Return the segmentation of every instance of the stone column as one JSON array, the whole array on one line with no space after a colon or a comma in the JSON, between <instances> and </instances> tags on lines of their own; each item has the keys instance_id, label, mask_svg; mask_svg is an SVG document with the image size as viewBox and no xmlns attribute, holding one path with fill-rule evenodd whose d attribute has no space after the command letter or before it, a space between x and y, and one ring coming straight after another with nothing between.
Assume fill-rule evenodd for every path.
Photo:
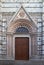
<instances>
[{"instance_id":1,"label":"stone column","mask_svg":"<svg viewBox=\"0 0 44 65\"><path fill-rule=\"evenodd\" d=\"M36 35L31 35L31 52L32 56L38 55L37 54L37 40Z\"/></svg>"},{"instance_id":2,"label":"stone column","mask_svg":"<svg viewBox=\"0 0 44 65\"><path fill-rule=\"evenodd\" d=\"M12 58L13 56L13 36L11 34L7 34L7 57Z\"/></svg>"}]
</instances>

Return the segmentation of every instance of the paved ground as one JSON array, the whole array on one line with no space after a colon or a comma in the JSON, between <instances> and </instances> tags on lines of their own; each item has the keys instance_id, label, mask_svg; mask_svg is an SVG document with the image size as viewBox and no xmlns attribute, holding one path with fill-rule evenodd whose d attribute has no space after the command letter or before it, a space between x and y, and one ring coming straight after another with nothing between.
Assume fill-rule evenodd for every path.
<instances>
[{"instance_id":1,"label":"paved ground","mask_svg":"<svg viewBox=\"0 0 44 65\"><path fill-rule=\"evenodd\" d=\"M20 61L16 60L15 61L11 58L8 59L7 57L6 59L0 58L0 65L44 65L44 56L41 60L41 57L34 57L32 58L28 61L23 60L25 61L18 60ZM12 59L12 60L11 61L11 59Z\"/></svg>"},{"instance_id":2,"label":"paved ground","mask_svg":"<svg viewBox=\"0 0 44 65\"><path fill-rule=\"evenodd\" d=\"M29 61L25 61L21 62L20 60L20 62L16 61L15 64L16 65L44 65L44 61L42 60L43 61L39 60L31 60Z\"/></svg>"},{"instance_id":3,"label":"paved ground","mask_svg":"<svg viewBox=\"0 0 44 65\"><path fill-rule=\"evenodd\" d=\"M24 61L13 61L7 60L9 61L5 60L4 61L0 61L0 65L44 65L44 60L36 60Z\"/></svg>"}]
</instances>

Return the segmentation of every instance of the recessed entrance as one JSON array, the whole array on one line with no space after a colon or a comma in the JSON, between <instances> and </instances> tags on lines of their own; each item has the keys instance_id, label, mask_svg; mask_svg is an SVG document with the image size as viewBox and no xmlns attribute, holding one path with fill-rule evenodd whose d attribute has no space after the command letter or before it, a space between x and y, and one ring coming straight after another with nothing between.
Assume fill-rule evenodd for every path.
<instances>
[{"instance_id":1,"label":"recessed entrance","mask_svg":"<svg viewBox=\"0 0 44 65\"><path fill-rule=\"evenodd\" d=\"M15 40L15 59L18 60L29 60L29 38L27 37L16 37Z\"/></svg>"}]
</instances>

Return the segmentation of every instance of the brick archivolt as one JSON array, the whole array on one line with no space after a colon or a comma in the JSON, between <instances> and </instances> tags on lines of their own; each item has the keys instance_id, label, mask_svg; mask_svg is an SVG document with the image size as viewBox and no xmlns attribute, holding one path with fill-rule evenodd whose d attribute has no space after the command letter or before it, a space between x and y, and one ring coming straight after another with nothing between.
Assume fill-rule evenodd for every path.
<instances>
[{"instance_id":1,"label":"brick archivolt","mask_svg":"<svg viewBox=\"0 0 44 65\"><path fill-rule=\"evenodd\" d=\"M31 21L24 19L21 19L11 22L9 26L8 27L7 31L10 32L15 33L17 28L22 27L24 27L28 29L30 34L30 32L36 32L36 28L33 22L29 22Z\"/></svg>"}]
</instances>

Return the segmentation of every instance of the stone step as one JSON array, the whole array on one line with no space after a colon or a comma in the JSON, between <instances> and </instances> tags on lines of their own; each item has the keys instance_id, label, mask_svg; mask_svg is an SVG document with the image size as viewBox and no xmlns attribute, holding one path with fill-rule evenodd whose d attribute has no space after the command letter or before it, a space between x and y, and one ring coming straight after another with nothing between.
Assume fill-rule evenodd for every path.
<instances>
[{"instance_id":1,"label":"stone step","mask_svg":"<svg viewBox=\"0 0 44 65\"><path fill-rule=\"evenodd\" d=\"M0 61L0 65L44 65L44 61L38 60L40 61L16 61L6 60L2 60L4 61Z\"/></svg>"}]
</instances>

